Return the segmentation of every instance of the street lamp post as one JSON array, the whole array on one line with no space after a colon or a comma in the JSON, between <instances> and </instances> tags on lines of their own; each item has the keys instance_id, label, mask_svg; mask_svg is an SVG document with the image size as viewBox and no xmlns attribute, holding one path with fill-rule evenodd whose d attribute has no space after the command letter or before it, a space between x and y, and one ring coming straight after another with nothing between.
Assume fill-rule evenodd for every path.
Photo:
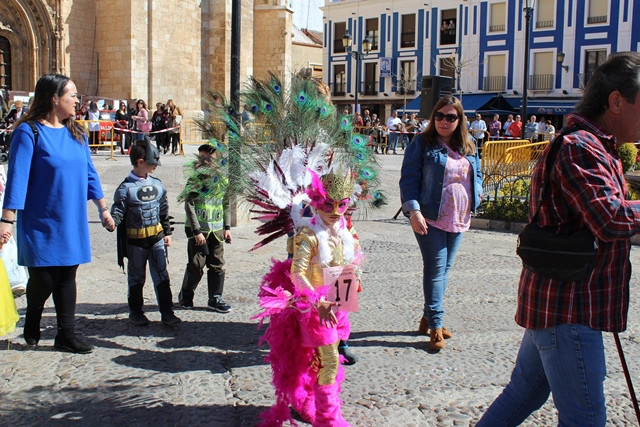
<instances>
[{"instance_id":1,"label":"street lamp post","mask_svg":"<svg viewBox=\"0 0 640 427\"><path fill-rule=\"evenodd\" d=\"M533 11L535 0L524 0L525 26L524 64L523 94L522 95L522 109L521 113L523 118L523 122L526 122L527 112L528 83L529 77L529 49L530 27L530 23Z\"/></svg>"},{"instance_id":2,"label":"street lamp post","mask_svg":"<svg viewBox=\"0 0 640 427\"><path fill-rule=\"evenodd\" d=\"M461 87L461 76L464 66L461 55L459 56L458 48L455 48L449 59L451 64L450 64L455 74L455 81L456 89L459 94L459 99L462 104L462 99L463 93Z\"/></svg>"},{"instance_id":3,"label":"street lamp post","mask_svg":"<svg viewBox=\"0 0 640 427\"><path fill-rule=\"evenodd\" d=\"M370 51L372 47L372 43L371 39L367 36L362 42L362 46L364 53L358 50L354 51L352 47L352 38L350 33L346 33L342 39L343 47L348 50L348 54L350 54L356 61L355 99L355 103L354 114L358 109L358 97L360 89L360 63L364 58Z\"/></svg>"}]
</instances>

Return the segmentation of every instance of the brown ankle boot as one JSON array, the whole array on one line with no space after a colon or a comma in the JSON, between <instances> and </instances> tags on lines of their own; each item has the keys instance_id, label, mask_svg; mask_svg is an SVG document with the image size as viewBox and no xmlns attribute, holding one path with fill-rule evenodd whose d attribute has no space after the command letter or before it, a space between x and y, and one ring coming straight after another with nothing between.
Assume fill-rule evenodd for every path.
<instances>
[{"instance_id":1,"label":"brown ankle boot","mask_svg":"<svg viewBox=\"0 0 640 427\"><path fill-rule=\"evenodd\" d=\"M442 328L436 329L430 329L430 337L429 348L432 350L437 351L445 348L445 343L444 338L442 332Z\"/></svg>"},{"instance_id":2,"label":"brown ankle boot","mask_svg":"<svg viewBox=\"0 0 640 427\"><path fill-rule=\"evenodd\" d=\"M429 331L427 319L425 317L421 317L418 330L418 334L423 335L429 335Z\"/></svg>"},{"instance_id":3,"label":"brown ankle boot","mask_svg":"<svg viewBox=\"0 0 640 427\"><path fill-rule=\"evenodd\" d=\"M422 317L420 321L419 327L418 330L418 334L423 335L430 335L430 329L428 328L428 324L426 318ZM442 334L444 339L449 339L453 337L453 335L451 331L444 327L442 327Z\"/></svg>"}]
</instances>

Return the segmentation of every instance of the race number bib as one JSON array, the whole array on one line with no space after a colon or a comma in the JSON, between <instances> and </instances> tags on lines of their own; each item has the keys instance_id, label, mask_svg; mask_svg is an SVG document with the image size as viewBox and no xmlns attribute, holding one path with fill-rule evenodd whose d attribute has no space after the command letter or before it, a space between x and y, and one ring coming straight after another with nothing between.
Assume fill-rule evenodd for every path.
<instances>
[{"instance_id":1,"label":"race number bib","mask_svg":"<svg viewBox=\"0 0 640 427\"><path fill-rule=\"evenodd\" d=\"M353 265L341 266L323 268L325 286L329 286L328 300L340 304L336 311L358 312L358 294L357 290L358 286L355 274L355 270Z\"/></svg>"}]
</instances>

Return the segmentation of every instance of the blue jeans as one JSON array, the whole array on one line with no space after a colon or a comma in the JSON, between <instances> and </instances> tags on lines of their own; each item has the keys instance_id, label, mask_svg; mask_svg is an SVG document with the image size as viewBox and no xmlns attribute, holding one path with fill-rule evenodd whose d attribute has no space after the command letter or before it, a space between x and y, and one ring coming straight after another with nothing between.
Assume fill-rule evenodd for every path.
<instances>
[{"instance_id":1,"label":"blue jeans","mask_svg":"<svg viewBox=\"0 0 640 427\"><path fill-rule=\"evenodd\" d=\"M462 233L453 233L444 231L432 226L428 226L428 233L424 235L414 233L421 251L423 262L423 288L425 301L424 310L424 316L428 321L429 329L437 329L442 327L442 320L444 312L443 301L448 282L448 275L461 241Z\"/></svg>"},{"instance_id":2,"label":"blue jeans","mask_svg":"<svg viewBox=\"0 0 640 427\"><path fill-rule=\"evenodd\" d=\"M387 154L390 151L394 151L395 153L397 146L398 135L397 133L389 132L388 137L388 144L386 150Z\"/></svg>"},{"instance_id":3,"label":"blue jeans","mask_svg":"<svg viewBox=\"0 0 640 427\"><path fill-rule=\"evenodd\" d=\"M145 248L133 245L127 245L127 253L128 261L127 265L128 285L130 287L144 284L146 279L146 271L147 261L149 264L149 269L153 284L156 291L159 284L169 280L169 274L167 269L166 256L166 251L164 243L164 239L160 239L151 248Z\"/></svg>"},{"instance_id":4,"label":"blue jeans","mask_svg":"<svg viewBox=\"0 0 640 427\"><path fill-rule=\"evenodd\" d=\"M606 371L602 332L577 324L564 324L553 327L535 330L529 329L525 331L512 375L509 383L488 409L476 426L515 426L520 424L534 411L540 408L546 401L551 391L558 414L558 426L604 426L606 421L606 413L603 387Z\"/></svg>"},{"instance_id":5,"label":"blue jeans","mask_svg":"<svg viewBox=\"0 0 640 427\"><path fill-rule=\"evenodd\" d=\"M407 134L401 134L401 148L404 150L410 141L409 139L409 135Z\"/></svg>"}]
</instances>

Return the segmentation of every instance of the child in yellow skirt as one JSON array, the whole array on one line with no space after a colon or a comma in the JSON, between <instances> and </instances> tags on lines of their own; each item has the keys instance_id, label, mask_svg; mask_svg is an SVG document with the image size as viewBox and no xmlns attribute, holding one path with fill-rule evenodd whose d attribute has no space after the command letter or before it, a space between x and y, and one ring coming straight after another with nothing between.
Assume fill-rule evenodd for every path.
<instances>
[{"instance_id":1,"label":"child in yellow skirt","mask_svg":"<svg viewBox=\"0 0 640 427\"><path fill-rule=\"evenodd\" d=\"M8 276L4 264L0 258L0 337L6 335L14 330L19 318L17 311Z\"/></svg>"},{"instance_id":2,"label":"child in yellow skirt","mask_svg":"<svg viewBox=\"0 0 640 427\"><path fill-rule=\"evenodd\" d=\"M4 263L0 257L0 337L4 336L14 330L19 317L16 308L13 293L7 272ZM0 207L3 202L6 178L4 167L0 165ZM0 249L10 239L10 234L0 236Z\"/></svg>"}]
</instances>

